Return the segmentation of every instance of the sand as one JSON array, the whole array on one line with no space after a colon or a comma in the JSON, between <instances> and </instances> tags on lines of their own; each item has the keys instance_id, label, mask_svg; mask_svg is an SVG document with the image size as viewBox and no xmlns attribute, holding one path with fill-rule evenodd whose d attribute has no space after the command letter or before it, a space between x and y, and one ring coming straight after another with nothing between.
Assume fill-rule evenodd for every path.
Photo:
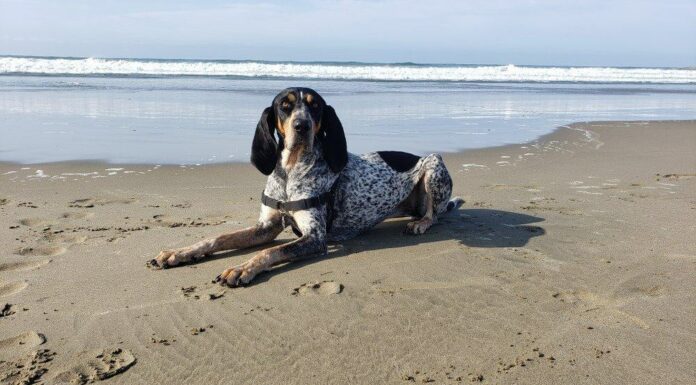
<instances>
[{"instance_id":1,"label":"sand","mask_svg":"<svg viewBox=\"0 0 696 385\"><path fill-rule=\"evenodd\" d=\"M33 165L0 164L0 311L0 383L46 383L102 381L106 384L380 384L436 383L545 384L692 384L696 382L696 166L696 121L678 122L598 122L569 125L531 143L445 155L457 193L468 201L460 210L444 218L424 236L401 235L407 220L391 220L359 238L331 247L329 256L281 267L259 276L249 288L225 289L210 282L219 272L252 256L255 250L231 251L197 264L159 271L147 269L145 263L162 249L187 245L202 238L248 226L256 220L264 178L247 163L193 167L80 163ZM294 238L287 230L279 241Z\"/></svg>"}]
</instances>

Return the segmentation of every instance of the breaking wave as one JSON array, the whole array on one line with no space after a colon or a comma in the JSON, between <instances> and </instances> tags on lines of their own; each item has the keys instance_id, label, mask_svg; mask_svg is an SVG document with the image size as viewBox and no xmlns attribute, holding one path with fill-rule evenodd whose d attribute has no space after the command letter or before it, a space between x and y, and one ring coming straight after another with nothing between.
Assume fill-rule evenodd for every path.
<instances>
[{"instance_id":1,"label":"breaking wave","mask_svg":"<svg viewBox=\"0 0 696 385\"><path fill-rule=\"evenodd\" d=\"M548 67L505 65L434 65L406 63L402 64L265 62L261 61L210 61L131 59L70 58L13 57L0 57L0 74L25 75L131 76L223 76L246 78L326 79L331 80L397 81L502 82L567 82L590 83L642 83L687 84L696 83L696 69L662 68L571 67Z\"/></svg>"}]
</instances>

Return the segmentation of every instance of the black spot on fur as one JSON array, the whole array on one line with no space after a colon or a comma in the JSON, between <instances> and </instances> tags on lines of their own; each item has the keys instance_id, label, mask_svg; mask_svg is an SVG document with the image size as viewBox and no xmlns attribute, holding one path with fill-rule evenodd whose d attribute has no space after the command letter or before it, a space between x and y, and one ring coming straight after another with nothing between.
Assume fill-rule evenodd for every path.
<instances>
[{"instance_id":1,"label":"black spot on fur","mask_svg":"<svg viewBox=\"0 0 696 385\"><path fill-rule=\"evenodd\" d=\"M404 172L409 170L413 168L420 159L420 157L409 153L397 151L381 151L376 153L393 169L398 172Z\"/></svg>"}]
</instances>

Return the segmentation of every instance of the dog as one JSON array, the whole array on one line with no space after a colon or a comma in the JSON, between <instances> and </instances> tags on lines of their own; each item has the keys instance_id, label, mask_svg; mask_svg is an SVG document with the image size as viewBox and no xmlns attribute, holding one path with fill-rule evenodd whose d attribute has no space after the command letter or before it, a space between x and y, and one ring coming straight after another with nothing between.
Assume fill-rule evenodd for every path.
<instances>
[{"instance_id":1,"label":"dog","mask_svg":"<svg viewBox=\"0 0 696 385\"><path fill-rule=\"evenodd\" d=\"M157 257L148 262L152 268L165 268L196 261L217 252L251 247L271 242L289 225L299 239L265 249L244 263L225 269L214 281L232 287L248 284L256 275L277 265L327 253L327 242L347 240L370 229L387 218L397 216L410 216L415 218L405 226L408 234L423 234L436 222L439 215L457 208L464 202L461 198L450 199L452 191L452 180L440 155L434 154L423 157L396 151L374 152L358 156L348 152L343 127L334 109L314 90L307 88L289 88L280 92L263 112L257 126L252 143L251 162L260 172L268 176L262 199L259 220L255 226L201 241L191 246L178 249L161 251Z\"/></svg>"}]
</instances>

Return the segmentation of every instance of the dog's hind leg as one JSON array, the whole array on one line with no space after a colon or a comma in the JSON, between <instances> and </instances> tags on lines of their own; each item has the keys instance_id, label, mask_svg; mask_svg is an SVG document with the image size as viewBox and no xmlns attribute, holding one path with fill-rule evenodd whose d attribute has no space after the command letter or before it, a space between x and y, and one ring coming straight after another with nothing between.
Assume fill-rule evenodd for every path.
<instances>
[{"instance_id":1,"label":"dog's hind leg","mask_svg":"<svg viewBox=\"0 0 696 385\"><path fill-rule=\"evenodd\" d=\"M421 179L414 189L415 199L413 212L420 218L407 224L406 233L416 235L425 233L437 220L438 215L451 210L461 205L464 201L460 198L456 198L450 201L450 197L452 192L452 180L440 155L436 154L432 154L423 159L420 167L422 171Z\"/></svg>"},{"instance_id":2,"label":"dog's hind leg","mask_svg":"<svg viewBox=\"0 0 696 385\"><path fill-rule=\"evenodd\" d=\"M175 266L179 264L199 260L213 253L226 250L239 249L260 245L274 240L283 229L283 223L281 213L266 206L262 206L259 222L254 226L216 237L200 241L190 246L177 249L161 251L157 257L149 261L149 266L157 268L163 268Z\"/></svg>"}]
</instances>

